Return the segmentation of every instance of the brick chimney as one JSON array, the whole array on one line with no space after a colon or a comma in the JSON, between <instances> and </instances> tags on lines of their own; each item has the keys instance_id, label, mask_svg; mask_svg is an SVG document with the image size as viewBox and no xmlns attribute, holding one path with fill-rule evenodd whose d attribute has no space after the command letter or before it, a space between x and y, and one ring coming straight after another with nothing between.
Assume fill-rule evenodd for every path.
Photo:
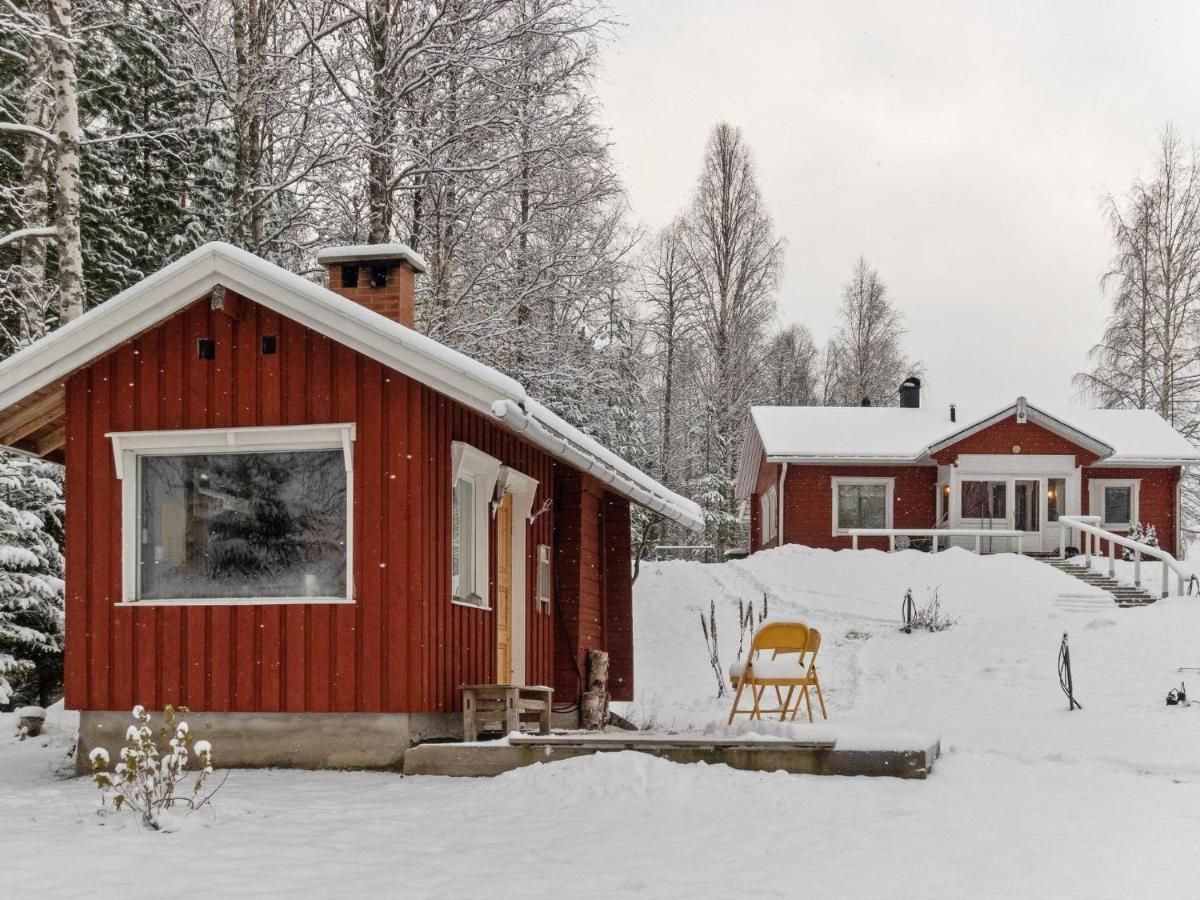
<instances>
[{"instance_id":1,"label":"brick chimney","mask_svg":"<svg viewBox=\"0 0 1200 900\"><path fill-rule=\"evenodd\" d=\"M427 272L427 266L422 257L404 244L374 244L326 248L318 253L317 260L328 271L328 285L331 290L409 328L414 326L414 279L416 274Z\"/></svg>"}]
</instances>

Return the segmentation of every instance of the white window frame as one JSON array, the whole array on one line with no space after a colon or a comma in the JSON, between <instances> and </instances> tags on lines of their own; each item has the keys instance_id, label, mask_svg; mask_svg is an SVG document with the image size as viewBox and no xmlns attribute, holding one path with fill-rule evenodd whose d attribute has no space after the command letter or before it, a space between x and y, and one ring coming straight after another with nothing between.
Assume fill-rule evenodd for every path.
<instances>
[{"instance_id":1,"label":"white window frame","mask_svg":"<svg viewBox=\"0 0 1200 900\"><path fill-rule=\"evenodd\" d=\"M112 443L117 478L121 481L122 543L122 595L118 605L155 606L205 606L354 603L353 564L354 539L353 528L354 489L353 474L353 447L356 431L354 422L316 425L247 427L216 429L185 429L165 431L109 432L106 436ZM145 456L296 451L342 449L346 473L346 595L341 597L263 597L139 599L139 564L141 520L139 458Z\"/></svg>"},{"instance_id":2,"label":"white window frame","mask_svg":"<svg viewBox=\"0 0 1200 900\"><path fill-rule=\"evenodd\" d=\"M490 537L489 520L501 467L500 461L475 447L455 440L451 448L452 454L450 502L453 503L453 488L461 476L474 480L474 543L475 593L480 599L479 603L464 598L455 597L451 581L451 603L489 611L492 607L489 579L489 551ZM448 561L453 567L453 560L448 557Z\"/></svg>"},{"instance_id":3,"label":"white window frame","mask_svg":"<svg viewBox=\"0 0 1200 900\"><path fill-rule=\"evenodd\" d=\"M778 530L778 488L773 484L760 496L760 514L762 541L763 545L776 538Z\"/></svg>"},{"instance_id":4,"label":"white window frame","mask_svg":"<svg viewBox=\"0 0 1200 900\"><path fill-rule=\"evenodd\" d=\"M831 480L831 512L832 536L843 536L849 534L849 529L838 527L838 502L839 486L844 485L883 485L885 489L885 523L883 528L893 528L894 487L895 477L842 476L833 476Z\"/></svg>"},{"instance_id":5,"label":"white window frame","mask_svg":"<svg viewBox=\"0 0 1200 900\"><path fill-rule=\"evenodd\" d=\"M1101 527L1107 530L1127 531L1140 521L1140 479L1093 479L1088 481L1089 495L1089 513L1101 516ZM1130 511L1131 521L1127 523L1108 522L1105 505L1105 488L1126 488L1130 488Z\"/></svg>"}]
</instances>

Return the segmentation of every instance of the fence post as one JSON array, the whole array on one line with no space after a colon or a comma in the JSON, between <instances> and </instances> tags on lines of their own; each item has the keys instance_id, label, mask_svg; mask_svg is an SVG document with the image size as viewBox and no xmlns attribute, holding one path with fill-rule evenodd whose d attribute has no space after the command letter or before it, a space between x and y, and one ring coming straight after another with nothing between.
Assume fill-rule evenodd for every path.
<instances>
[{"instance_id":1,"label":"fence post","mask_svg":"<svg viewBox=\"0 0 1200 900\"><path fill-rule=\"evenodd\" d=\"M1134 573L1135 587L1141 587L1141 554L1139 550L1134 550L1135 555L1134 562L1135 562Z\"/></svg>"},{"instance_id":2,"label":"fence post","mask_svg":"<svg viewBox=\"0 0 1200 900\"><path fill-rule=\"evenodd\" d=\"M1065 523L1059 522L1060 539L1059 558L1065 560L1066 558L1066 548L1069 536L1069 529Z\"/></svg>"},{"instance_id":3,"label":"fence post","mask_svg":"<svg viewBox=\"0 0 1200 900\"><path fill-rule=\"evenodd\" d=\"M889 553L895 553L895 533L888 535L889 545Z\"/></svg>"},{"instance_id":4,"label":"fence post","mask_svg":"<svg viewBox=\"0 0 1200 900\"><path fill-rule=\"evenodd\" d=\"M1115 543L1110 540L1109 542L1108 555L1109 559L1108 570L1108 574L1109 578L1115 578Z\"/></svg>"},{"instance_id":5,"label":"fence post","mask_svg":"<svg viewBox=\"0 0 1200 900\"><path fill-rule=\"evenodd\" d=\"M978 534L975 537L975 552L978 556L981 552L981 538Z\"/></svg>"},{"instance_id":6,"label":"fence post","mask_svg":"<svg viewBox=\"0 0 1200 900\"><path fill-rule=\"evenodd\" d=\"M1016 538L1016 551L1017 555L1022 555L1023 551L1023 538L1020 534Z\"/></svg>"},{"instance_id":7,"label":"fence post","mask_svg":"<svg viewBox=\"0 0 1200 900\"><path fill-rule=\"evenodd\" d=\"M859 550L858 543L858 535L853 533L852 538L852 550Z\"/></svg>"},{"instance_id":8,"label":"fence post","mask_svg":"<svg viewBox=\"0 0 1200 900\"><path fill-rule=\"evenodd\" d=\"M1166 599L1169 595L1169 566L1167 560L1163 558L1162 565L1161 599Z\"/></svg>"},{"instance_id":9,"label":"fence post","mask_svg":"<svg viewBox=\"0 0 1200 900\"><path fill-rule=\"evenodd\" d=\"M1177 592L1179 597L1185 596L1185 582L1182 574L1177 573Z\"/></svg>"},{"instance_id":10,"label":"fence post","mask_svg":"<svg viewBox=\"0 0 1200 900\"><path fill-rule=\"evenodd\" d=\"M1090 532L1084 531L1081 527L1080 532L1083 539L1085 554L1085 565L1090 570L1092 563L1092 536Z\"/></svg>"}]
</instances>

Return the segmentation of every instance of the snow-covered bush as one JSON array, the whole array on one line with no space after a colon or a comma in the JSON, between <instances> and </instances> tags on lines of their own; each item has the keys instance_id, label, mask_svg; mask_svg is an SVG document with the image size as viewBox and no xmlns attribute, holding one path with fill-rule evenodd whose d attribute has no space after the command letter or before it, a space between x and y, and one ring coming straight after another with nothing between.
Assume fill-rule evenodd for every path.
<instances>
[{"instance_id":1,"label":"snow-covered bush","mask_svg":"<svg viewBox=\"0 0 1200 900\"><path fill-rule=\"evenodd\" d=\"M917 607L912 617L911 630L923 630L931 632L938 632L946 630L957 624L958 619L949 615L941 608L939 590L935 588L929 595L928 601L925 605Z\"/></svg>"},{"instance_id":2,"label":"snow-covered bush","mask_svg":"<svg viewBox=\"0 0 1200 900\"><path fill-rule=\"evenodd\" d=\"M102 809L110 803L115 811L128 808L139 813L143 824L157 830L160 826L160 812L180 804L193 811L207 804L214 792L201 796L205 783L213 771L213 757L210 742L195 740L186 720L177 719L177 714L187 714L187 708L166 706L163 713L163 724L157 731L150 726L151 716L143 707L138 705L131 711L135 722L127 728L125 745L120 752L120 761L110 770L110 756L104 748L94 748L89 755L93 780L101 792ZM193 772L187 772L193 750L199 767ZM191 778L191 791L185 793L186 783ZM166 744L165 752L160 754L159 742Z\"/></svg>"},{"instance_id":3,"label":"snow-covered bush","mask_svg":"<svg viewBox=\"0 0 1200 900\"><path fill-rule=\"evenodd\" d=\"M1128 535L1131 539L1152 547L1159 547L1159 542L1157 535L1156 528L1153 524L1147 525L1140 523L1134 523ZM1131 548L1125 547L1121 555L1125 561L1133 561L1135 554Z\"/></svg>"},{"instance_id":4,"label":"snow-covered bush","mask_svg":"<svg viewBox=\"0 0 1200 900\"><path fill-rule=\"evenodd\" d=\"M63 626L63 559L60 549L63 507L61 477L53 466L42 461L0 452L0 709L14 701L47 706L61 681Z\"/></svg>"}]
</instances>

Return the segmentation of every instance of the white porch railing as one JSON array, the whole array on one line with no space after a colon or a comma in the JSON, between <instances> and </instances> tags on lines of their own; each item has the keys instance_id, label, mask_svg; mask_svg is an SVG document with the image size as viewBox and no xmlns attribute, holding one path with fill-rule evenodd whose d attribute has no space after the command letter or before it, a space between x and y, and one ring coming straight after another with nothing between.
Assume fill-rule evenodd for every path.
<instances>
[{"instance_id":1,"label":"white porch railing","mask_svg":"<svg viewBox=\"0 0 1200 900\"><path fill-rule=\"evenodd\" d=\"M1018 530L971 528L850 528L845 532L851 536L853 549L858 550L858 537L889 537L889 552L895 552L895 540L897 536L906 536L931 537L933 541L933 551L937 552L940 537L973 537L975 541L975 553L981 553L981 542L983 538L1005 538L1015 541L1015 552L1019 554L1023 552L1022 543L1025 533Z\"/></svg>"},{"instance_id":2,"label":"white porch railing","mask_svg":"<svg viewBox=\"0 0 1200 900\"><path fill-rule=\"evenodd\" d=\"M1143 555L1162 561L1161 598L1169 597L1170 572L1174 572L1177 580L1177 592L1179 596L1185 595L1185 584L1192 577L1192 573L1167 551L1100 528L1101 519L1097 516L1062 516L1058 519L1061 531L1060 557L1065 558L1070 531L1078 531L1081 537L1086 564L1090 569L1093 556L1098 548L1097 541L1104 540L1108 542L1108 576L1115 579L1115 547L1119 545L1132 550L1134 554L1134 586L1141 588L1141 564Z\"/></svg>"}]
</instances>

